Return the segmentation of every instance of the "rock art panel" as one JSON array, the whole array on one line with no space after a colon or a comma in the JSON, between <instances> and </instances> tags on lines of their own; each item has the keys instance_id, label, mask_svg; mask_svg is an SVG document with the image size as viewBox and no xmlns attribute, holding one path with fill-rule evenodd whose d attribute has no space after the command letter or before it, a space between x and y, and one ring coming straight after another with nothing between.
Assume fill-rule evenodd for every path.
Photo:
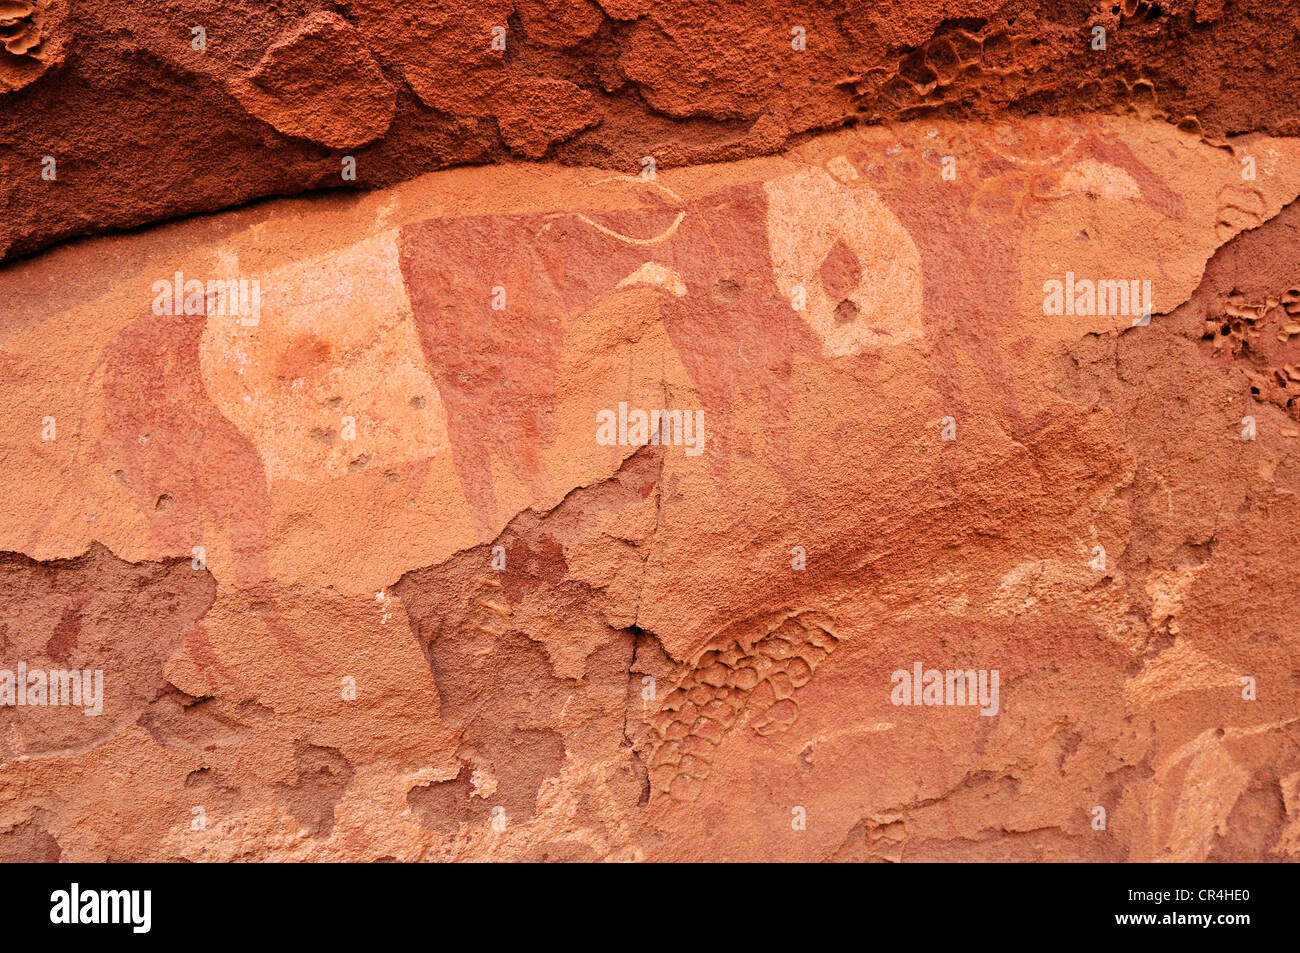
<instances>
[{"instance_id":1,"label":"rock art panel","mask_svg":"<svg viewBox=\"0 0 1300 953\"><path fill-rule=\"evenodd\" d=\"M656 728L660 738L650 757L651 788L680 801L695 801L710 771L713 752L722 736L743 718L757 735L767 735L789 730L798 718L797 689L809 683L818 665L835 649L838 639L819 624L793 616L762 636L733 642L704 654L663 701Z\"/></svg>"},{"instance_id":2,"label":"rock art panel","mask_svg":"<svg viewBox=\"0 0 1300 953\"><path fill-rule=\"evenodd\" d=\"M74 244L0 267L0 477L11 490L0 517L0 857L46 860L1241 860L1292 861L1299 847L1295 586L1300 437L1295 400L1300 142L1262 135L1221 147L1152 117L1087 115L980 122L919 113L914 121L809 136L776 156L635 173L537 163L446 170L361 195L305 195ZM371 57L404 111L405 35L371 2L324 14L287 9L240 65L268 97L249 107L266 135L364 137L388 120L379 106L353 113L296 85L318 45ZM1036 84L984 26L939 31L918 13L901 69L914 93L954 103L975 84ZM530 5L507 22L549 51L592 50L611 39L610 18L633 25L641 58L658 48L657 21L635 6ZM6 674L32 670L103 673L103 705L5 705ZM463 23L489 28L502 10L484 9L481 22L451 11L417 94L464 96L443 82ZM680 84L645 75L658 109L682 111ZM740 109L763 93L740 85L708 109ZM1165 19L1133 8L1120 28L1154 31ZM527 67L479 53L484 78ZM521 136L549 139L544 108ZM474 119L502 119L486 91Z\"/></svg>"},{"instance_id":3,"label":"rock art panel","mask_svg":"<svg viewBox=\"0 0 1300 953\"><path fill-rule=\"evenodd\" d=\"M868 343L877 347L902 343L918 333L921 280L918 255L897 219L872 195L849 192L820 170L778 176L764 185L723 190L688 204L669 189L629 178L625 183L646 193L651 205L643 214L578 211L523 218L433 220L404 227L400 236L402 266L426 358L449 408L449 426L462 487L479 512L496 517L489 476L492 454L508 460L520 482L544 481L539 461L528 453L552 441L557 365L567 322L620 291L649 286L659 292L660 320L710 418L717 421L715 459L724 465L730 446L734 397L760 391L770 431L778 435L787 427L790 362L857 353ZM838 213L823 227L813 219L828 203ZM525 310L524 321L510 317L510 301ZM484 433L483 422L496 419L496 433ZM494 312L485 292L502 302ZM497 284L483 288L485 271Z\"/></svg>"}]
</instances>

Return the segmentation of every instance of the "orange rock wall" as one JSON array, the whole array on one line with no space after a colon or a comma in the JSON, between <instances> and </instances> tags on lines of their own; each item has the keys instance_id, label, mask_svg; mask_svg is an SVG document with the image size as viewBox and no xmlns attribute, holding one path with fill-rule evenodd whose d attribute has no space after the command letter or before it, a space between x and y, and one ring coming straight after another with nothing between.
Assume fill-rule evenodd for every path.
<instances>
[{"instance_id":1,"label":"orange rock wall","mask_svg":"<svg viewBox=\"0 0 1300 953\"><path fill-rule=\"evenodd\" d=\"M1300 157L1293 10L1253 3L906 6L886 12L712 4L524 3L455 8L358 0L322 7L95 6L0 0L0 248L0 481L0 858L35 860L1294 860L1300 853L1300 588ZM17 666L29 673L88 673L79 703L48 681L39 702L17 704ZM207 51L191 49L189 26L206 23ZM357 180L338 180L342 156L356 158ZM1107 51L1090 49L1091 26L1107 29Z\"/></svg>"},{"instance_id":2,"label":"orange rock wall","mask_svg":"<svg viewBox=\"0 0 1300 953\"><path fill-rule=\"evenodd\" d=\"M1069 0L800 4L779 0L680 0L667 4L633 0L526 0L465 3L381 0L224 4L201 0L141 0L113 5L54 0L5 0L0 18L0 257L25 255L71 236L123 228L314 189L384 187L448 166L521 157L636 172L647 155L663 168L774 153L811 133L857 122L1118 111L1164 118L1217 138L1249 132L1300 135L1300 66L1295 55L1300 16L1293 4L1261 0L1122 0L1099 4ZM58 163L57 180L42 178L47 155ZM1105 30L1105 51L1094 49L1094 29ZM344 157L355 159L354 177L344 177Z\"/></svg>"}]
</instances>

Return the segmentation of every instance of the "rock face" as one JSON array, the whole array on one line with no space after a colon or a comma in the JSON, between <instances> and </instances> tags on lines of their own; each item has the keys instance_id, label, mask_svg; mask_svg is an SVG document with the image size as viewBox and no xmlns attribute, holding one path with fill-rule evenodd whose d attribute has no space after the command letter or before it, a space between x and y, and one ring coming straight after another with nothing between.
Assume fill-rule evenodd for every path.
<instances>
[{"instance_id":1,"label":"rock face","mask_svg":"<svg viewBox=\"0 0 1300 953\"><path fill-rule=\"evenodd\" d=\"M636 174L647 156L662 168L772 154L810 134L856 122L1114 112L1166 119L1218 138L1247 132L1300 135L1300 18L1293 4L1266 0L1112 0L1098 4L1055 0L902 0L891 4L737 0L440 0L288 0L231 4L202 0L139 0L116 4L59 0L0 0L0 206L0 258L26 255L67 237L124 228L318 188L377 188L464 163L550 156L562 162Z\"/></svg>"},{"instance_id":2,"label":"rock face","mask_svg":"<svg viewBox=\"0 0 1300 953\"><path fill-rule=\"evenodd\" d=\"M1294 860L1300 853L1300 398L1300 139L1256 133L1221 145L1162 121L1097 113L1067 117L923 119L816 135L773 156L631 174L588 166L517 164L440 171L363 194L291 198L58 248L0 269L0 478L9 489L0 532L0 677L0 857L53 860L742 860ZM604 104L583 85L460 49L459 31L509 21L562 72L568 56L615 57L654 113L748 121L774 93L666 59L664 18L625 4L524 4L432 21L367 0L309 16L202 96L231 96L276 134L354 147L421 124L391 72L422 48L404 80L443 117L498 116L495 135L528 156L570 139ZM919 13L907 26L937 65L925 96L973 81L965 35L1024 59L975 23L945 27L952 63ZM1205 36L1241 8L1195 4ZM337 86L314 86L308 63L343 63ZM483 75L473 86L448 81L450 62ZM1120 21L1143 30L1148 7L1126 4Z\"/></svg>"}]
</instances>

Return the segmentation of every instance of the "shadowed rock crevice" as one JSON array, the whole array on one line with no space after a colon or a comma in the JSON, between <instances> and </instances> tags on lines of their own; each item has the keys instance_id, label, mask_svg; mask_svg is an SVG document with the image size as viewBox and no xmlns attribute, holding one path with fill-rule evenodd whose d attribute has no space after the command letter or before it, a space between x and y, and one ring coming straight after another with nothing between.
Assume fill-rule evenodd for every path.
<instances>
[{"instance_id":1,"label":"shadowed rock crevice","mask_svg":"<svg viewBox=\"0 0 1300 953\"><path fill-rule=\"evenodd\" d=\"M643 773L631 751L620 743L635 637L610 623L633 616L644 558L635 551L648 540L588 535L585 522L603 514L616 520L621 510L644 506L660 467L655 454L634 453L610 479L571 492L552 511L520 513L493 543L459 553L441 565L408 573L390 590L401 599L437 683L442 719L460 732L457 777L411 788L407 800L428 828L450 835L462 825L489 825L499 807L507 823L525 823L537 815L541 787L570 766L584 770L593 763L609 762L617 767L613 782L604 782L592 796L614 799L626 811L641 802ZM573 563L612 560L617 569L606 585L574 578Z\"/></svg>"}]
</instances>

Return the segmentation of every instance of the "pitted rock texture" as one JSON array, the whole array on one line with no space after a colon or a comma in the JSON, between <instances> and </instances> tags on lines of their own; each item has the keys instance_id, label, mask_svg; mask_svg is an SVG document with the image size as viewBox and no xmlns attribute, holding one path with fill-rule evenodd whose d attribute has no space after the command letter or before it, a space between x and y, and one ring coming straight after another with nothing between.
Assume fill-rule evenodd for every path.
<instances>
[{"instance_id":1,"label":"pitted rock texture","mask_svg":"<svg viewBox=\"0 0 1300 953\"><path fill-rule=\"evenodd\" d=\"M1261 0L1195 0L1087 2L976 0L956 5L917 0L891 4L723 0L493 0L487 2L396 0L222 4L206 0L148 0L112 5L53 0L6 0L0 7L0 198L9 197L0 220L0 257L26 255L58 241L315 189L379 188L455 165L545 157L634 175L648 157L662 168L772 154L816 131L925 117L972 118L1110 111L1161 119L1216 141L1248 133L1300 135L1300 63L1295 54L1300 17L1292 4Z\"/></svg>"},{"instance_id":2,"label":"pitted rock texture","mask_svg":"<svg viewBox=\"0 0 1300 953\"><path fill-rule=\"evenodd\" d=\"M68 11L67 0L5 0L0 5L0 95L16 91L38 80L48 69L61 63L68 36L66 22Z\"/></svg>"},{"instance_id":3,"label":"pitted rock texture","mask_svg":"<svg viewBox=\"0 0 1300 953\"><path fill-rule=\"evenodd\" d=\"M365 145L385 135L395 114L397 94L351 27L337 15L317 13L307 17L272 45L250 74L230 80L232 94L252 114L270 124L286 136L307 139L334 148L347 149ZM329 75L321 75L321 64L329 64Z\"/></svg>"},{"instance_id":4,"label":"pitted rock texture","mask_svg":"<svg viewBox=\"0 0 1300 953\"><path fill-rule=\"evenodd\" d=\"M656 171L531 163L444 170L359 195L306 195L76 243L0 267L0 480L0 682L16 666L104 671L104 713L50 705L0 706L0 858L42 860L1294 860L1300 857L1300 581L1300 425L1297 420L1300 139L1251 133L1214 146L1199 132L1147 116L1088 114L997 121L931 117L815 135L772 156ZM265 52L286 24L253 25L239 40L258 107L279 121L306 52L325 44L364 72L363 44L399 93L386 145L411 108L391 66L406 44L431 44L413 86L488 116L493 61L481 54L478 103L456 103L457 24L505 16L551 57L610 46L610 16L628 25L627 50L660 50L664 23L632 4L485 8L424 25L363 2L315 16L293 43ZM999 65L985 25L962 21L925 49L936 76L907 65L910 81L946 98ZM762 90L695 74L684 60L647 89L652 110L743 115ZM896 677L921 668L998 674L997 697L984 704L900 704ZM1049 308L1047 287L1068 280L1151 284L1150 306ZM1125 5L1105 22L1141 32L1185 16L1208 36L1242 8ZM342 109L322 87L318 117L361 137L384 111ZM677 412L653 445L634 437L636 413ZM522 136L548 138L557 127L544 107L526 114ZM906 26L919 48L936 29L918 13ZM996 83L1043 82L1011 71Z\"/></svg>"},{"instance_id":5,"label":"pitted rock texture","mask_svg":"<svg viewBox=\"0 0 1300 953\"><path fill-rule=\"evenodd\" d=\"M820 625L797 616L785 619L770 632L758 631L705 653L664 699L656 724L657 737L650 760L651 788L681 801L695 801L710 772L714 753L724 735L742 718L759 736L790 730L799 716L795 690L809 683L817 666L835 649L837 638Z\"/></svg>"}]
</instances>

